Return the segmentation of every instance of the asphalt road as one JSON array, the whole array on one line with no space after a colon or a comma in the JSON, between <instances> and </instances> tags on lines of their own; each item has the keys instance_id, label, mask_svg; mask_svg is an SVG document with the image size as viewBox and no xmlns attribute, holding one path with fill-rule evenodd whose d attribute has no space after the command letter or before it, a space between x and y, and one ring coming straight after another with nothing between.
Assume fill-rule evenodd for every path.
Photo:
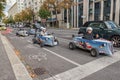
<instances>
[{"instance_id":1,"label":"asphalt road","mask_svg":"<svg viewBox=\"0 0 120 80\"><path fill-rule=\"evenodd\" d=\"M60 43L59 46L52 47L46 46L44 48L40 48L40 46L36 44L32 44L32 40L33 36L25 37L17 37L15 34L16 30L15 30L11 33L6 35L9 40L15 48L16 49L20 51L20 55L22 56L24 60L24 64L26 64L30 66L38 75L38 76L32 79L37 80L41 80L46 79L65 72L73 69L78 67L79 66L84 65L88 63L92 62L96 60L108 56L102 55L98 56L100 57L94 58L96 57L91 57L89 52L79 49L73 50L69 50L68 45L72 38L71 34L77 34L77 30L71 30L53 29L49 29L48 32L50 33L54 32L54 35L58 37L59 43ZM101 69L100 70L82 78L82 80L119 80L120 72L120 61L117 61L117 62ZM116 50L119 50L119 48L116 48Z\"/></svg>"}]
</instances>

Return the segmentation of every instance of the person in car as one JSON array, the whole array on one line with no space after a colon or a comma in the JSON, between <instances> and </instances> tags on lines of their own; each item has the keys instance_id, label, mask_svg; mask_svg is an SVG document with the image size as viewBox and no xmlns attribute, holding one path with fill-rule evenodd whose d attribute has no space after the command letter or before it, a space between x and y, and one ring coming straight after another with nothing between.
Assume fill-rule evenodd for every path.
<instances>
[{"instance_id":1,"label":"person in car","mask_svg":"<svg viewBox=\"0 0 120 80\"><path fill-rule=\"evenodd\" d=\"M100 38L99 34L96 34L95 39L100 39Z\"/></svg>"},{"instance_id":2,"label":"person in car","mask_svg":"<svg viewBox=\"0 0 120 80\"><path fill-rule=\"evenodd\" d=\"M86 30L86 33L84 34L84 38L88 40L93 40L94 38L94 36L92 32L94 30L90 27L89 26Z\"/></svg>"},{"instance_id":3,"label":"person in car","mask_svg":"<svg viewBox=\"0 0 120 80\"><path fill-rule=\"evenodd\" d=\"M40 31L41 36L46 36L47 34L47 30L45 29L47 28L41 27L41 33Z\"/></svg>"}]
</instances>

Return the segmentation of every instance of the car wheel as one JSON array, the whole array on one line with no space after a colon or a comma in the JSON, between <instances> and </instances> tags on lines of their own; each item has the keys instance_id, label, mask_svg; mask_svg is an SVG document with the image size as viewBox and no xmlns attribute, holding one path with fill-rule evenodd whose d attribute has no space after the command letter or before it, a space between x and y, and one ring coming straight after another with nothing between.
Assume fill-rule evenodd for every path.
<instances>
[{"instance_id":1,"label":"car wheel","mask_svg":"<svg viewBox=\"0 0 120 80\"><path fill-rule=\"evenodd\" d=\"M97 57L99 55L99 51L96 49L92 49L90 53L91 56L93 57Z\"/></svg>"},{"instance_id":2,"label":"car wheel","mask_svg":"<svg viewBox=\"0 0 120 80\"><path fill-rule=\"evenodd\" d=\"M43 41L40 43L40 47L44 47L44 42Z\"/></svg>"},{"instance_id":3,"label":"car wheel","mask_svg":"<svg viewBox=\"0 0 120 80\"><path fill-rule=\"evenodd\" d=\"M26 35L29 36L30 36L30 34Z\"/></svg>"},{"instance_id":4,"label":"car wheel","mask_svg":"<svg viewBox=\"0 0 120 80\"><path fill-rule=\"evenodd\" d=\"M56 41L58 46L59 44L59 42L56 38L55 41L55 43Z\"/></svg>"},{"instance_id":5,"label":"car wheel","mask_svg":"<svg viewBox=\"0 0 120 80\"><path fill-rule=\"evenodd\" d=\"M111 39L112 43L113 41L113 46L116 47L120 47L120 36L113 36Z\"/></svg>"},{"instance_id":6,"label":"car wheel","mask_svg":"<svg viewBox=\"0 0 120 80\"><path fill-rule=\"evenodd\" d=\"M32 39L33 44L36 44L37 43L36 39Z\"/></svg>"},{"instance_id":7,"label":"car wheel","mask_svg":"<svg viewBox=\"0 0 120 80\"><path fill-rule=\"evenodd\" d=\"M70 42L69 45L69 49L74 50L75 48L75 44L72 42Z\"/></svg>"}]
</instances>

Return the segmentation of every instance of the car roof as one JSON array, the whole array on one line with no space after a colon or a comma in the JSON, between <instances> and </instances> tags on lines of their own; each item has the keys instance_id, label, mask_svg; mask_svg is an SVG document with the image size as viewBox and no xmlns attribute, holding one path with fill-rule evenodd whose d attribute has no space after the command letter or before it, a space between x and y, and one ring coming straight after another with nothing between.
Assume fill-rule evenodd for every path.
<instances>
[{"instance_id":1,"label":"car roof","mask_svg":"<svg viewBox=\"0 0 120 80\"><path fill-rule=\"evenodd\" d=\"M89 23L96 22L102 23L110 21L111 20L106 21L103 20L99 21L87 21L84 25L83 23L83 27L86 27Z\"/></svg>"}]
</instances>

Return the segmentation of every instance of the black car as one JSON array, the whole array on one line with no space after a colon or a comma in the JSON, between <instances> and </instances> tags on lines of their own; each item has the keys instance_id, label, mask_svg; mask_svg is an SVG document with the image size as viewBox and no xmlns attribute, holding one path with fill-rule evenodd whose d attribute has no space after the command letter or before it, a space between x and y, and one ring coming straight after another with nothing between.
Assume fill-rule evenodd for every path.
<instances>
[{"instance_id":1,"label":"black car","mask_svg":"<svg viewBox=\"0 0 120 80\"><path fill-rule=\"evenodd\" d=\"M120 28L115 22L111 21L90 21L86 22L82 27L80 27L78 34L82 34L86 33L86 28L88 27L92 27L93 29L93 34L99 34L100 37L108 40L112 41L115 47L120 47Z\"/></svg>"}]
</instances>

